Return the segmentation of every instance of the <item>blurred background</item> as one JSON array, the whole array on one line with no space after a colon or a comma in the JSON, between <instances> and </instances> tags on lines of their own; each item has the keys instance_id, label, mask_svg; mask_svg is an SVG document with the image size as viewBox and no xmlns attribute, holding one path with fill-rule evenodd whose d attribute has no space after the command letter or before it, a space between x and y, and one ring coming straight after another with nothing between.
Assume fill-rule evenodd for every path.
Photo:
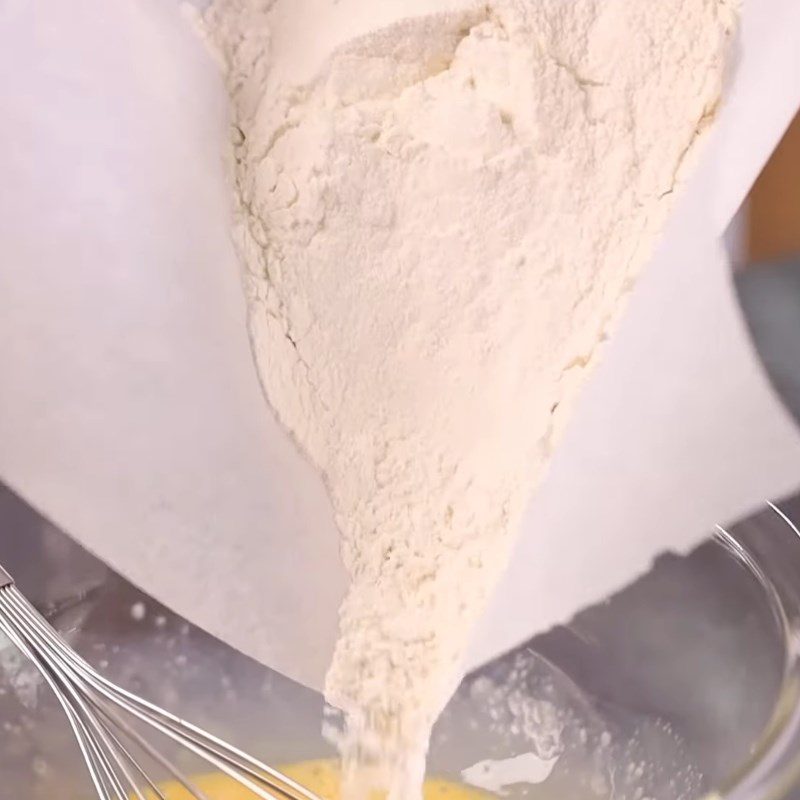
<instances>
[{"instance_id":1,"label":"blurred background","mask_svg":"<svg viewBox=\"0 0 800 800\"><path fill-rule=\"evenodd\" d=\"M800 116L798 114L756 183L735 224L734 240L735 260L739 268L736 279L741 303L757 348L775 387L796 418L800 421Z\"/></svg>"}]
</instances>

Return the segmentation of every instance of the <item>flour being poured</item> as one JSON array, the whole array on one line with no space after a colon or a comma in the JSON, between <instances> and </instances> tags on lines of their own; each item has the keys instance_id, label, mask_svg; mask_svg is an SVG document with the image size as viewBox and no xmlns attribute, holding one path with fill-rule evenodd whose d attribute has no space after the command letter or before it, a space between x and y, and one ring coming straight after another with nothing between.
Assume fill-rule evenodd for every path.
<instances>
[{"instance_id":1,"label":"flour being poured","mask_svg":"<svg viewBox=\"0 0 800 800\"><path fill-rule=\"evenodd\" d=\"M204 20L226 70L235 123L235 171L239 208L237 236L244 265L251 338L265 393L276 414L324 476L334 508L351 585L341 609L340 636L327 678L326 698L345 712L347 728L340 745L353 783L374 782L403 800L418 794L430 727L460 677L461 653L503 566L525 505L545 470L563 424L673 203L676 189L717 104L735 13L727 0L368 0L215 0Z\"/></svg>"}]
</instances>

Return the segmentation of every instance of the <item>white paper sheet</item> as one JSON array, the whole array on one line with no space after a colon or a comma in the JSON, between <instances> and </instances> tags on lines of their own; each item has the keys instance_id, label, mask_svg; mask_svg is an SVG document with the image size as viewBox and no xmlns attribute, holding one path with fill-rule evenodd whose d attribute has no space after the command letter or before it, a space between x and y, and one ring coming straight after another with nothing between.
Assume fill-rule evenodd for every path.
<instances>
[{"instance_id":1,"label":"white paper sheet","mask_svg":"<svg viewBox=\"0 0 800 800\"><path fill-rule=\"evenodd\" d=\"M271 666L314 687L320 685L335 637L338 603L344 588L337 538L321 483L265 409L247 346L238 269L228 236L228 197L221 157L226 100L214 68L172 5L154 0L75 0L68 4L33 0L5 4L0 12L0 249L0 477L95 553L178 612ZM635 292L631 308L582 402L549 478L533 505L505 583L470 656L474 665L631 580L662 548L685 548L700 539L713 521L728 518L800 482L800 442L756 364L735 308L724 261L712 241L737 206L800 101L800 7L791 0L752 0L744 21L742 56L722 126L665 245Z\"/></svg>"},{"instance_id":2,"label":"white paper sheet","mask_svg":"<svg viewBox=\"0 0 800 800\"><path fill-rule=\"evenodd\" d=\"M217 70L174 5L155 0L76 0L67 4L33 0L3 6L0 28L0 248L0 478L96 554L178 612L287 674L315 683L331 651L344 579L338 556L338 540L321 483L265 408L247 343L239 268L229 240L229 192L222 163L227 103ZM290 611L306 623L298 627Z\"/></svg>"}]
</instances>

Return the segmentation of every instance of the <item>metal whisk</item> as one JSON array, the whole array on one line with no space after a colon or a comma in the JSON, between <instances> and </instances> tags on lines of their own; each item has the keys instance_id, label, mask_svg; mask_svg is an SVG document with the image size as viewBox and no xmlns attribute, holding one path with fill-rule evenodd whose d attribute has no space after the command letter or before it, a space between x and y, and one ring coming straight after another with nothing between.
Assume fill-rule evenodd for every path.
<instances>
[{"instance_id":1,"label":"metal whisk","mask_svg":"<svg viewBox=\"0 0 800 800\"><path fill-rule=\"evenodd\" d=\"M58 699L67 717L100 800L166 800L165 795L143 765L143 761L159 765L196 800L210 800L136 728L152 729L182 746L263 800L320 800L317 796L279 772L223 741L111 682L99 674L70 647L18 590L12 579L0 565L0 630L34 664Z\"/></svg>"}]
</instances>

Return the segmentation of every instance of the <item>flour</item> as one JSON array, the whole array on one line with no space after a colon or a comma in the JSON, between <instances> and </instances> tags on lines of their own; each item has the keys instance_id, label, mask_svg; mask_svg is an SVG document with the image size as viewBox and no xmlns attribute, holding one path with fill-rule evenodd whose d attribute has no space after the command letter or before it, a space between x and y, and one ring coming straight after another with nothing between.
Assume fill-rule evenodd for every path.
<instances>
[{"instance_id":1,"label":"flour","mask_svg":"<svg viewBox=\"0 0 800 800\"><path fill-rule=\"evenodd\" d=\"M544 760L534 753L528 752L506 759L495 760L489 759L477 763L461 772L461 777L465 782L488 791L497 796L503 796L508 788L514 785L543 783L550 775L555 765L556 759Z\"/></svg>"},{"instance_id":2,"label":"flour","mask_svg":"<svg viewBox=\"0 0 800 800\"><path fill-rule=\"evenodd\" d=\"M504 564L524 507L545 469L572 406L672 205L677 185L717 104L734 13L726 0L494 0L488 3L451 0L216 0L204 20L226 71L235 122L235 170L239 209L237 236L245 268L251 338L264 390L275 412L325 478L342 538L342 553L352 583L341 609L340 637L327 678L327 698L346 713L347 727L341 745L352 783L368 781L389 787L395 799L418 794L430 727L459 678L462 651Z\"/></svg>"}]
</instances>

